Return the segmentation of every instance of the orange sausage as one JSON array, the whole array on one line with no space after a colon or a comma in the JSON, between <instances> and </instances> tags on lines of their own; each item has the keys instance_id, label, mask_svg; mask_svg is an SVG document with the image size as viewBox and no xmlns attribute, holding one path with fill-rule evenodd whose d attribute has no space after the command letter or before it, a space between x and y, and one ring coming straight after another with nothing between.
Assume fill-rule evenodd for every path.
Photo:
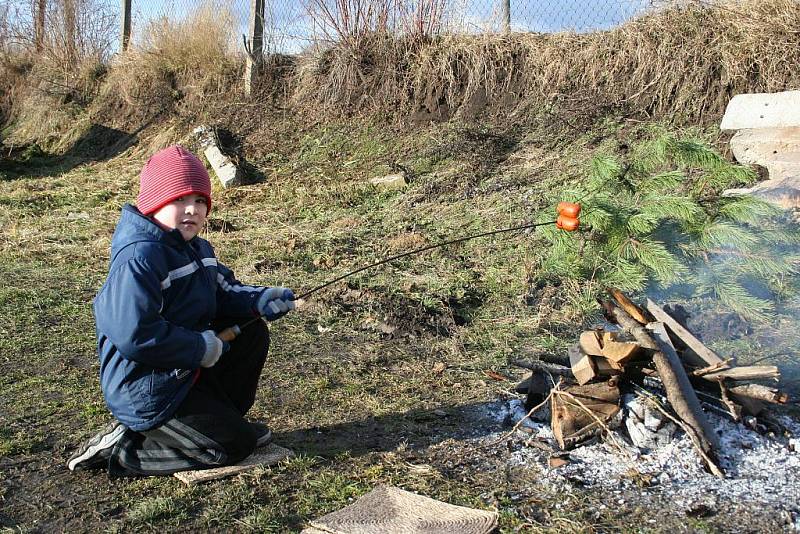
<instances>
[{"instance_id":1,"label":"orange sausage","mask_svg":"<svg viewBox=\"0 0 800 534\"><path fill-rule=\"evenodd\" d=\"M581 209L581 205L577 203L565 202L560 202L557 206L557 212L559 215L563 215L570 218L577 218L580 213Z\"/></svg>"},{"instance_id":2,"label":"orange sausage","mask_svg":"<svg viewBox=\"0 0 800 534\"><path fill-rule=\"evenodd\" d=\"M570 232L575 230L579 227L580 223L577 218L568 217L564 215L559 215L557 219L556 225L558 228L563 229Z\"/></svg>"}]
</instances>

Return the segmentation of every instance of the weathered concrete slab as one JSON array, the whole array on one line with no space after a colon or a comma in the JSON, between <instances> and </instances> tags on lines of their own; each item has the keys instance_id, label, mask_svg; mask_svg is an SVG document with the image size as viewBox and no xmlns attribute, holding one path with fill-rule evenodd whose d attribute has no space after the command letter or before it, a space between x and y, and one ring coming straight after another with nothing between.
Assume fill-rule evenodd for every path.
<instances>
[{"instance_id":1,"label":"weathered concrete slab","mask_svg":"<svg viewBox=\"0 0 800 534\"><path fill-rule=\"evenodd\" d=\"M800 126L791 128L757 129L751 129L739 130L730 141L730 146L734 156L739 163L746 164L754 164L767 167L776 162L800 165Z\"/></svg>"},{"instance_id":2,"label":"weathered concrete slab","mask_svg":"<svg viewBox=\"0 0 800 534\"><path fill-rule=\"evenodd\" d=\"M205 149L204 154L209 163L223 186L227 188L232 186L237 185L241 182L241 171L233 161L227 156L222 153L216 144L212 144Z\"/></svg>"},{"instance_id":3,"label":"weathered concrete slab","mask_svg":"<svg viewBox=\"0 0 800 534\"><path fill-rule=\"evenodd\" d=\"M275 444L270 444L265 447L258 450L240 463L235 465L203 470L187 471L175 473L174 476L186 484L190 485L231 476L252 470L260 466L271 466L276 464L283 460L294 456L294 453L290 450Z\"/></svg>"},{"instance_id":4,"label":"weathered concrete slab","mask_svg":"<svg viewBox=\"0 0 800 534\"><path fill-rule=\"evenodd\" d=\"M787 91L778 93L765 93L743 94L734 96L728 105L720 127L725 131L759 128L775 128L800 127L800 91Z\"/></svg>"}]
</instances>

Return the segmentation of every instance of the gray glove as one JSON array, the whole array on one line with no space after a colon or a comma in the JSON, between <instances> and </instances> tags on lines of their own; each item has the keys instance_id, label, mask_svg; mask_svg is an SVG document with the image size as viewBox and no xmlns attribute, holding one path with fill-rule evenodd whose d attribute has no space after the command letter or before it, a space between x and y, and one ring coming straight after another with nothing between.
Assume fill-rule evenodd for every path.
<instances>
[{"instance_id":1,"label":"gray glove","mask_svg":"<svg viewBox=\"0 0 800 534\"><path fill-rule=\"evenodd\" d=\"M201 334L205 342L206 348L202 359L200 363L201 366L207 368L213 367L217 362L223 353L227 352L231 348L229 344L218 338L213 330L206 330Z\"/></svg>"},{"instance_id":2,"label":"gray glove","mask_svg":"<svg viewBox=\"0 0 800 534\"><path fill-rule=\"evenodd\" d=\"M295 308L295 296L291 289L280 287L269 287L260 295L256 303L256 307L260 315L264 316L267 320L271 321L276 320Z\"/></svg>"}]
</instances>

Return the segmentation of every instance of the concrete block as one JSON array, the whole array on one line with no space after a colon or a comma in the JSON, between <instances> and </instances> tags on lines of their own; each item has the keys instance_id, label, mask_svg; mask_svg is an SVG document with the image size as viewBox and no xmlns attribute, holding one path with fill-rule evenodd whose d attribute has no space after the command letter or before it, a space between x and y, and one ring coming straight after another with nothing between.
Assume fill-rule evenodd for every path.
<instances>
[{"instance_id":1,"label":"concrete block","mask_svg":"<svg viewBox=\"0 0 800 534\"><path fill-rule=\"evenodd\" d=\"M795 164L800 165L800 127L787 128L747 129L737 131L730 142L730 147L737 161L743 164L754 164L766 167L778 162L788 164Z\"/></svg>"},{"instance_id":2,"label":"concrete block","mask_svg":"<svg viewBox=\"0 0 800 534\"><path fill-rule=\"evenodd\" d=\"M787 91L778 93L766 93L744 94L734 96L728 104L720 128L727 131L757 128L773 128L800 127L800 91Z\"/></svg>"},{"instance_id":3,"label":"concrete block","mask_svg":"<svg viewBox=\"0 0 800 534\"><path fill-rule=\"evenodd\" d=\"M229 157L223 154L215 144L212 144L203 152L222 185L227 188L241 183L241 171Z\"/></svg>"}]
</instances>

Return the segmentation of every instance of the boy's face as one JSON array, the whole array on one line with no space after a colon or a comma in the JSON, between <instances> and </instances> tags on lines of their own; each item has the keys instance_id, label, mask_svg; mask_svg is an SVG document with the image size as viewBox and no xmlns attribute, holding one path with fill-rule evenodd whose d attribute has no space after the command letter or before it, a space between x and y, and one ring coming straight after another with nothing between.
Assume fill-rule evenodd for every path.
<instances>
[{"instance_id":1,"label":"boy's face","mask_svg":"<svg viewBox=\"0 0 800 534\"><path fill-rule=\"evenodd\" d=\"M195 237L201 230L206 219L208 208L205 197L197 194L191 194L179 198L165 205L153 214L154 219L163 226L170 229L178 229L185 240L188 241Z\"/></svg>"}]
</instances>

